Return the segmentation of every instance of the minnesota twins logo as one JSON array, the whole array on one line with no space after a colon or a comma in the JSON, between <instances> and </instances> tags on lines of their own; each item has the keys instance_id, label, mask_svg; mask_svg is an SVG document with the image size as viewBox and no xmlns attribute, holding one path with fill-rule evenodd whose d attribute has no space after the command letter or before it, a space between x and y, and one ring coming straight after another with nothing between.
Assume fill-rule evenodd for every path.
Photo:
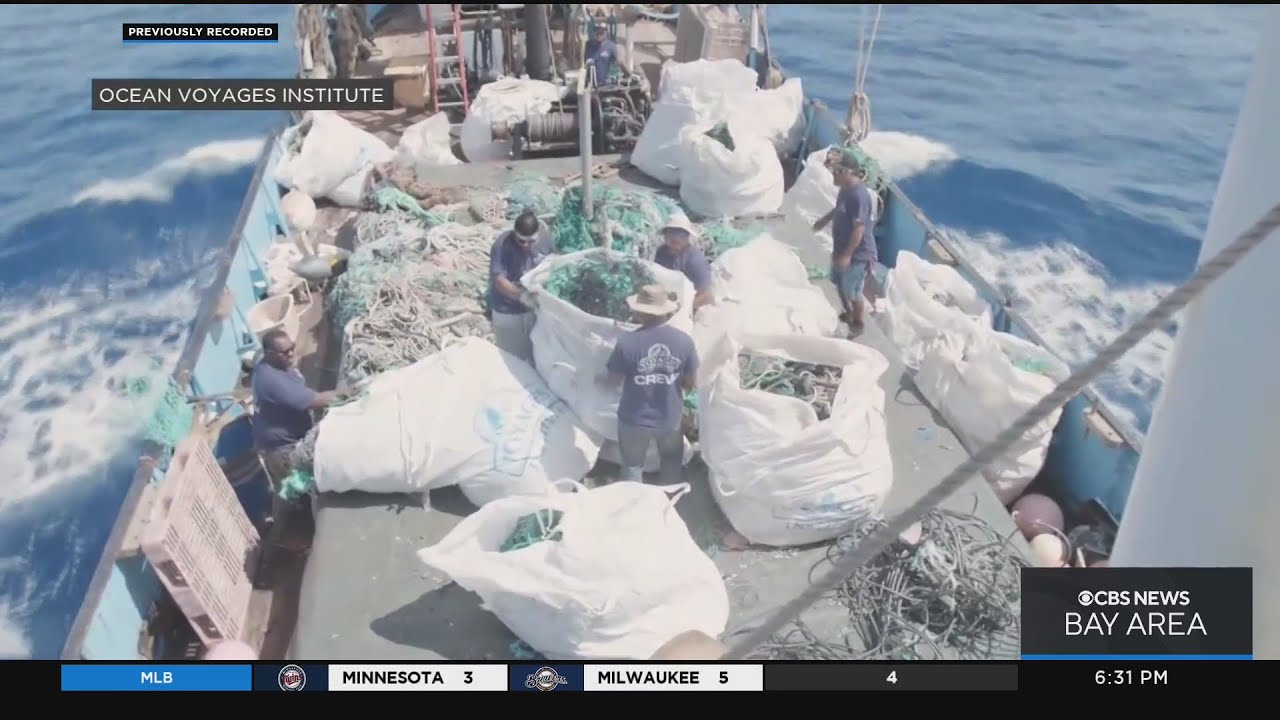
<instances>
[{"instance_id":1,"label":"minnesota twins logo","mask_svg":"<svg viewBox=\"0 0 1280 720\"><path fill-rule=\"evenodd\" d=\"M303 689L306 683L306 675L302 668L293 664L289 664L281 669L278 676L278 683L280 688L285 691L299 691Z\"/></svg>"}]
</instances>

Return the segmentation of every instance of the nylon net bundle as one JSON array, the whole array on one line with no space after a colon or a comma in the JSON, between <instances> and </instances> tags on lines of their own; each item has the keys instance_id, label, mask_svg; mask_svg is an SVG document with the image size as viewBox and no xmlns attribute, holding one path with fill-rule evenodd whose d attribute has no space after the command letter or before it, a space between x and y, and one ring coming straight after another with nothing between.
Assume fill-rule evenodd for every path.
<instances>
[{"instance_id":1,"label":"nylon net bundle","mask_svg":"<svg viewBox=\"0 0 1280 720\"><path fill-rule=\"evenodd\" d=\"M842 368L795 361L758 353L741 353L739 357L740 385L745 390L757 390L799 399L809 404L814 410L819 420L825 420L830 417L833 403L842 377Z\"/></svg>"},{"instance_id":2,"label":"nylon net bundle","mask_svg":"<svg viewBox=\"0 0 1280 720\"><path fill-rule=\"evenodd\" d=\"M969 660L1017 657L1020 639L1020 570L1027 564L1002 536L974 514L937 509L925 516L921 522L918 542L900 539L858 570L838 588L832 601L848 610L847 627L838 641L828 639L833 633L818 633L802 620L756 651L761 658L790 660ZM824 572L822 565L836 562L883 524L874 520L836 541L812 574Z\"/></svg>"},{"instance_id":3,"label":"nylon net bundle","mask_svg":"<svg viewBox=\"0 0 1280 720\"><path fill-rule=\"evenodd\" d=\"M569 187L564 191L560 205L554 220L554 236L557 250L563 254L604 246L607 239L610 249L652 260L660 241L659 233L663 225L674 214L682 211L674 200L651 191L626 189L601 184L593 187L593 219L589 222L582 213L582 190L580 186Z\"/></svg>"},{"instance_id":4,"label":"nylon net bundle","mask_svg":"<svg viewBox=\"0 0 1280 720\"><path fill-rule=\"evenodd\" d=\"M630 320L631 312L626 300L641 288L657 282L649 269L637 258L601 252L583 256L575 262L563 264L552 271L542 285L544 290L591 315L622 322Z\"/></svg>"}]
</instances>

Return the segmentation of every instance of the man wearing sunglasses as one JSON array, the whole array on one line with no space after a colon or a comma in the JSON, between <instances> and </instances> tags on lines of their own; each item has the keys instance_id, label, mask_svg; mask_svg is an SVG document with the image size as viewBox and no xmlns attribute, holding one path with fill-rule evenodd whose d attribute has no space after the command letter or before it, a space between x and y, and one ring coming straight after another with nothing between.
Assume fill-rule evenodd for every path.
<instances>
[{"instance_id":1,"label":"man wearing sunglasses","mask_svg":"<svg viewBox=\"0 0 1280 720\"><path fill-rule=\"evenodd\" d=\"M516 220L513 229L499 236L491 248L488 298L491 321L497 347L529 363L534 363L530 335L534 322L533 310L523 302L525 290L521 284L521 278L551 252L550 234L542 232L542 225L533 210L525 209Z\"/></svg>"},{"instance_id":2,"label":"man wearing sunglasses","mask_svg":"<svg viewBox=\"0 0 1280 720\"><path fill-rule=\"evenodd\" d=\"M263 359L254 369L252 379L255 412L252 422L253 439L273 486L273 521L281 521L281 508L278 497L279 483L293 471L290 456L296 444L304 438L314 425L312 411L324 409L346 393L342 388L320 393L310 388L295 364L296 345L284 330L277 328L263 334L261 340L264 354Z\"/></svg>"}]
</instances>

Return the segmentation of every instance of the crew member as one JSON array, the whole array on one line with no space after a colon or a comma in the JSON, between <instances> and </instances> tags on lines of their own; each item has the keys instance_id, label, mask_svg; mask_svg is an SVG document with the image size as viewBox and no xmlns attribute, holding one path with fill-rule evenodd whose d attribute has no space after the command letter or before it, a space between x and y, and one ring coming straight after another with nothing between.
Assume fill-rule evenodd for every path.
<instances>
[{"instance_id":1,"label":"crew member","mask_svg":"<svg viewBox=\"0 0 1280 720\"><path fill-rule=\"evenodd\" d=\"M488 299L495 344L501 349L529 363L534 361L530 336L534 322L532 310L523 300L525 291L520 279L550 253L550 234L542 231L542 225L533 210L525 209L515 221L513 229L499 236L491 248Z\"/></svg>"},{"instance_id":2,"label":"crew member","mask_svg":"<svg viewBox=\"0 0 1280 720\"><path fill-rule=\"evenodd\" d=\"M295 446L313 427L312 411L324 409L346 392L342 388L320 393L308 387L301 373L294 364L295 344L284 330L278 328L267 331L262 337L264 359L253 369L252 388L255 410L252 422L252 431L255 447L260 455L274 490L272 517L275 522L280 520L279 483L293 471L290 456Z\"/></svg>"},{"instance_id":3,"label":"crew member","mask_svg":"<svg viewBox=\"0 0 1280 720\"><path fill-rule=\"evenodd\" d=\"M818 220L813 227L815 233L831 222L833 240L831 278L838 291L843 311L842 317L850 326L851 336L857 336L865 329L866 303L864 292L872 267L877 261L877 249L872 220L873 202L870 191L862 179L862 168L853 153L845 151L839 153L830 163L834 181L838 191L834 209Z\"/></svg>"},{"instance_id":4,"label":"crew member","mask_svg":"<svg viewBox=\"0 0 1280 720\"><path fill-rule=\"evenodd\" d=\"M679 309L675 297L659 285L648 285L627 300L639 328L619 338L608 361L603 382L612 387L623 386L618 409L618 441L622 467L621 480L642 482L644 462L651 442L656 444L659 456L661 481L665 485L675 485L682 481L683 437L681 430L684 392L694 389L699 362L694 342L688 334L665 323Z\"/></svg>"},{"instance_id":5,"label":"crew member","mask_svg":"<svg viewBox=\"0 0 1280 720\"><path fill-rule=\"evenodd\" d=\"M664 244L656 251L655 262L663 267L683 273L693 284L695 295L692 305L693 312L713 301L712 286L712 274L707 258L700 248L693 244L697 236L696 230L684 214L676 214L671 217L662 230Z\"/></svg>"},{"instance_id":6,"label":"crew member","mask_svg":"<svg viewBox=\"0 0 1280 720\"><path fill-rule=\"evenodd\" d=\"M584 71L588 61L594 65L595 85L605 85L610 84L611 75L615 66L621 67L620 52L617 44L608 37L608 29L605 22L598 20L594 23L592 38L586 43L584 57Z\"/></svg>"}]
</instances>

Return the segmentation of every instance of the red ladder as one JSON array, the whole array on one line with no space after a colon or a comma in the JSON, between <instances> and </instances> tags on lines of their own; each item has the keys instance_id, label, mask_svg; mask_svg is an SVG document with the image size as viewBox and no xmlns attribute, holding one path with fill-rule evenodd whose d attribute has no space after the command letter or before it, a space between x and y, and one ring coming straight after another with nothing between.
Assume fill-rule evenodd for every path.
<instances>
[{"instance_id":1,"label":"red ladder","mask_svg":"<svg viewBox=\"0 0 1280 720\"><path fill-rule=\"evenodd\" d=\"M433 18L431 4L424 4L429 44L429 58L430 86L433 106L437 112L451 108L460 108L464 113L469 105L469 96L467 84L467 69L462 49L461 6L456 4L450 5L452 16L452 34L437 34L435 17ZM440 102L440 88L454 86L460 87L461 101ZM456 77L444 77L443 71L450 66L456 66L458 73ZM456 54L445 55L445 44L453 40Z\"/></svg>"}]
</instances>

